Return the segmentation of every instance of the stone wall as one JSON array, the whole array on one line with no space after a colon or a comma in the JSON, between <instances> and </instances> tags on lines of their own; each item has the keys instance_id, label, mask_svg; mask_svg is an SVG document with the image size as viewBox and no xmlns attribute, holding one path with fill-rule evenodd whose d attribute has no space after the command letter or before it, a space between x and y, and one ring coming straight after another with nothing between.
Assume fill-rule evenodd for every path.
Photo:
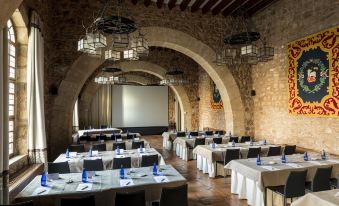
<instances>
[{"instance_id":1,"label":"stone wall","mask_svg":"<svg viewBox=\"0 0 339 206\"><path fill-rule=\"evenodd\" d=\"M253 80L253 87L257 94L254 98L254 110L255 136L262 138L266 138L270 141L276 143L283 143L296 144L302 147L319 151L323 148L332 153L339 154L339 119L302 116L292 116L288 114L288 79L287 44L292 41L323 30L338 25L339 22L338 1L328 0L319 1L315 0L300 0L297 2L293 0L279 0L271 7L256 15L253 20L256 26L262 34L267 34L268 40L275 48L276 53L273 61L263 64L259 64L253 68L252 76Z\"/></svg>"}]
</instances>

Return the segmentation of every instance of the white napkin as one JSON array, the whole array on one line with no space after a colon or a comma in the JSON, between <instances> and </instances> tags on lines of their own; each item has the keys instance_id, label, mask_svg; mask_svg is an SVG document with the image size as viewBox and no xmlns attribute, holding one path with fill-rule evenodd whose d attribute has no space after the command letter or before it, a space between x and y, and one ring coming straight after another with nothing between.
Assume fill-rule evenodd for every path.
<instances>
[{"instance_id":1,"label":"white napkin","mask_svg":"<svg viewBox=\"0 0 339 206\"><path fill-rule=\"evenodd\" d=\"M132 179L120 179L120 185L121 187L130 186L134 185L134 183Z\"/></svg>"},{"instance_id":2,"label":"white napkin","mask_svg":"<svg viewBox=\"0 0 339 206\"><path fill-rule=\"evenodd\" d=\"M319 165L326 165L326 163L318 161L308 161L309 163Z\"/></svg>"},{"instance_id":3,"label":"white napkin","mask_svg":"<svg viewBox=\"0 0 339 206\"><path fill-rule=\"evenodd\" d=\"M158 183L160 183L169 182L168 178L165 176L154 176L155 181Z\"/></svg>"},{"instance_id":4,"label":"white napkin","mask_svg":"<svg viewBox=\"0 0 339 206\"><path fill-rule=\"evenodd\" d=\"M49 193L51 189L50 187L40 187L36 188L32 194L33 195L45 195Z\"/></svg>"},{"instance_id":5,"label":"white napkin","mask_svg":"<svg viewBox=\"0 0 339 206\"><path fill-rule=\"evenodd\" d=\"M294 168L302 168L303 166L299 164L293 163L286 163L286 165Z\"/></svg>"},{"instance_id":6,"label":"white napkin","mask_svg":"<svg viewBox=\"0 0 339 206\"><path fill-rule=\"evenodd\" d=\"M91 183L80 183L77 188L76 191L90 191L92 188L93 184Z\"/></svg>"},{"instance_id":7,"label":"white napkin","mask_svg":"<svg viewBox=\"0 0 339 206\"><path fill-rule=\"evenodd\" d=\"M267 170L274 171L280 170L280 169L270 166L260 166L263 168Z\"/></svg>"},{"instance_id":8,"label":"white napkin","mask_svg":"<svg viewBox=\"0 0 339 206\"><path fill-rule=\"evenodd\" d=\"M77 156L77 152L69 152L69 157L72 157L70 158L75 157Z\"/></svg>"}]
</instances>

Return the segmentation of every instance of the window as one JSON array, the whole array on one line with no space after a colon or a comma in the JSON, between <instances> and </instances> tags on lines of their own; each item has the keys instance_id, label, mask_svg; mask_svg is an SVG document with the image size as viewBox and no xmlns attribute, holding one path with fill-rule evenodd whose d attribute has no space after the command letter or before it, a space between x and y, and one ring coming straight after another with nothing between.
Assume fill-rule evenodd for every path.
<instances>
[{"instance_id":1,"label":"window","mask_svg":"<svg viewBox=\"0 0 339 206\"><path fill-rule=\"evenodd\" d=\"M15 117L15 91L16 69L16 54L15 39L15 35L13 25L11 20L10 19L7 23L8 39L8 63L9 85L9 111L8 109L9 115L9 154L10 156L14 154L14 145Z\"/></svg>"}]
</instances>

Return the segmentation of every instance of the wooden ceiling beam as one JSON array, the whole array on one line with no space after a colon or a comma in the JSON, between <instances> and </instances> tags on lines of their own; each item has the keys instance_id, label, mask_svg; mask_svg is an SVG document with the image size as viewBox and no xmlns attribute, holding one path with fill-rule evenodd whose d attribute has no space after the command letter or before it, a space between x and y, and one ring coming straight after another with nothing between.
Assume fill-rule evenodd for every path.
<instances>
[{"instance_id":1,"label":"wooden ceiling beam","mask_svg":"<svg viewBox=\"0 0 339 206\"><path fill-rule=\"evenodd\" d=\"M181 4L180 3L180 7L181 11L187 10L185 9L187 8L189 3L190 3L191 0L183 0Z\"/></svg>"},{"instance_id":2,"label":"wooden ceiling beam","mask_svg":"<svg viewBox=\"0 0 339 206\"><path fill-rule=\"evenodd\" d=\"M244 4L247 1L245 0L238 0L234 1L223 10L223 12L222 12L225 17L229 15Z\"/></svg>"},{"instance_id":3,"label":"wooden ceiling beam","mask_svg":"<svg viewBox=\"0 0 339 206\"><path fill-rule=\"evenodd\" d=\"M175 7L176 3L177 0L171 0L168 2L168 6L169 10L173 9Z\"/></svg>"},{"instance_id":4,"label":"wooden ceiling beam","mask_svg":"<svg viewBox=\"0 0 339 206\"><path fill-rule=\"evenodd\" d=\"M248 9L247 9L246 13L249 17L254 15L257 12L265 8L274 2L276 0L264 0L260 1L260 2L256 4L252 7Z\"/></svg>"},{"instance_id":5,"label":"wooden ceiling beam","mask_svg":"<svg viewBox=\"0 0 339 206\"><path fill-rule=\"evenodd\" d=\"M208 12L218 1L219 0L210 0L203 6L202 11L203 15L204 14Z\"/></svg>"},{"instance_id":6,"label":"wooden ceiling beam","mask_svg":"<svg viewBox=\"0 0 339 206\"><path fill-rule=\"evenodd\" d=\"M144 0L144 4L147 8L151 3L151 0Z\"/></svg>"},{"instance_id":7,"label":"wooden ceiling beam","mask_svg":"<svg viewBox=\"0 0 339 206\"><path fill-rule=\"evenodd\" d=\"M161 8L163 6L164 0L157 0L156 4L158 8Z\"/></svg>"},{"instance_id":8,"label":"wooden ceiling beam","mask_svg":"<svg viewBox=\"0 0 339 206\"><path fill-rule=\"evenodd\" d=\"M138 0L132 0L132 2L135 6L137 4Z\"/></svg>"},{"instance_id":9,"label":"wooden ceiling beam","mask_svg":"<svg viewBox=\"0 0 339 206\"><path fill-rule=\"evenodd\" d=\"M195 11L199 10L200 6L206 1L204 0L196 0L191 7L191 12L195 12Z\"/></svg>"},{"instance_id":10,"label":"wooden ceiling beam","mask_svg":"<svg viewBox=\"0 0 339 206\"><path fill-rule=\"evenodd\" d=\"M215 15L219 14L227 5L233 1L234 0L222 0L217 6L212 9L212 14Z\"/></svg>"}]
</instances>

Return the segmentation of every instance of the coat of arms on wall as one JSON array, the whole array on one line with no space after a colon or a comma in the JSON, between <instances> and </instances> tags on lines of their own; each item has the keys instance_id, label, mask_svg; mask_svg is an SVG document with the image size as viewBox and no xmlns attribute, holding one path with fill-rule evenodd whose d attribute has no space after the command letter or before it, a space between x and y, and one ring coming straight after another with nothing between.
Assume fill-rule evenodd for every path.
<instances>
[{"instance_id":1,"label":"coat of arms on wall","mask_svg":"<svg viewBox=\"0 0 339 206\"><path fill-rule=\"evenodd\" d=\"M288 61L289 67L288 71L289 93L289 114L316 116L333 117L339 117L339 27L335 27L292 42L288 44Z\"/></svg>"},{"instance_id":2,"label":"coat of arms on wall","mask_svg":"<svg viewBox=\"0 0 339 206\"><path fill-rule=\"evenodd\" d=\"M223 103L221 97L221 96L218 89L212 79L211 80L211 98L210 102L211 104L211 108L216 110L223 109Z\"/></svg>"}]
</instances>

